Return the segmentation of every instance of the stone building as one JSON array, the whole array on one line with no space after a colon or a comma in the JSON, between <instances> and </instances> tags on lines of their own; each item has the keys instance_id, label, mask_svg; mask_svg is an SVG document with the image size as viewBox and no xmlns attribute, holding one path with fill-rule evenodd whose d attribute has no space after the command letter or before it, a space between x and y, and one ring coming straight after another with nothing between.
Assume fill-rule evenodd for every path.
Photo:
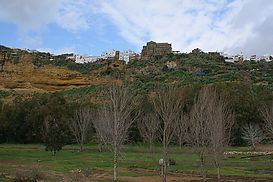
<instances>
[{"instance_id":1,"label":"stone building","mask_svg":"<svg viewBox=\"0 0 273 182\"><path fill-rule=\"evenodd\" d=\"M144 60L146 60L156 56L160 56L172 53L172 49L171 44L167 43L158 43L151 41L150 42L149 41L145 47L144 45L142 51L141 55L141 59Z\"/></svg>"}]
</instances>

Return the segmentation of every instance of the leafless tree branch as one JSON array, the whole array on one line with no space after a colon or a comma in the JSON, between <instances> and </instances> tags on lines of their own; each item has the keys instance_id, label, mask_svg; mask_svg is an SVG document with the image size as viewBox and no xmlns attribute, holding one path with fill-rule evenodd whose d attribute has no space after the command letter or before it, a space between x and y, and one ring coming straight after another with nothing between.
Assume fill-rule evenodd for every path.
<instances>
[{"instance_id":1,"label":"leafless tree branch","mask_svg":"<svg viewBox=\"0 0 273 182\"><path fill-rule=\"evenodd\" d=\"M242 130L242 137L248 144L252 146L253 150L255 150L255 145L260 143L265 138L263 132L259 126L257 124L255 125L251 123L250 123L246 125L245 125Z\"/></svg>"},{"instance_id":2,"label":"leafless tree branch","mask_svg":"<svg viewBox=\"0 0 273 182\"><path fill-rule=\"evenodd\" d=\"M156 96L152 98L152 100L155 112L158 117L161 121L161 126L160 124L159 130L161 134L161 140L163 145L162 149L163 159L163 172L162 181L166 182L167 165L168 157L168 147L173 138L175 129L176 123L180 115L184 105L185 97L185 91L182 89L177 88L170 86L167 87L167 88L160 90L156 93Z\"/></svg>"},{"instance_id":3,"label":"leafless tree branch","mask_svg":"<svg viewBox=\"0 0 273 182\"><path fill-rule=\"evenodd\" d=\"M92 122L93 119L94 121L96 117L96 113L95 109L92 108L87 106L80 106L75 112L71 120L70 121L69 127L71 131L74 136L77 143L80 144L80 151L84 150L83 149L83 146L87 139L88 133L90 130Z\"/></svg>"},{"instance_id":4,"label":"leafless tree branch","mask_svg":"<svg viewBox=\"0 0 273 182\"><path fill-rule=\"evenodd\" d=\"M177 124L175 131L176 141L177 139L177 144L178 144L180 148L184 145L182 144L189 142L189 131L188 133L190 122L190 118L188 113L182 112L182 113L178 119Z\"/></svg>"},{"instance_id":5,"label":"leafless tree branch","mask_svg":"<svg viewBox=\"0 0 273 182\"><path fill-rule=\"evenodd\" d=\"M200 161L201 170L203 175L203 179L205 180L205 157L206 153L211 154L213 157L214 164L217 169L218 179L220 179L220 169L221 165L220 162L224 151L224 147L229 143L231 131L232 127L234 123L234 114L228 106L227 102L221 95L217 93L216 89L212 86L204 86L201 90L196 98L193 106L191 111L190 118L192 123L192 127L190 128L191 138L192 143L199 155Z\"/></svg>"},{"instance_id":6,"label":"leafless tree branch","mask_svg":"<svg viewBox=\"0 0 273 182\"><path fill-rule=\"evenodd\" d=\"M113 85L107 89L106 96L108 98L108 102L104 104L103 108L100 111L98 119L94 121L94 126L96 130L97 135L101 142L109 146L113 153L114 173L114 180L118 179L117 178L117 161L119 153L120 155L122 145L126 141L128 134L128 130L131 125L134 121L136 117L131 117L134 106L133 103L134 97L127 87L123 86Z\"/></svg>"},{"instance_id":7,"label":"leafless tree branch","mask_svg":"<svg viewBox=\"0 0 273 182\"><path fill-rule=\"evenodd\" d=\"M155 116L154 112L150 111L144 111L140 114L140 118L137 124L138 129L141 136L144 142L149 143L150 147L150 151L152 151L152 146L157 137L157 132L160 124L159 119Z\"/></svg>"},{"instance_id":8,"label":"leafless tree branch","mask_svg":"<svg viewBox=\"0 0 273 182\"><path fill-rule=\"evenodd\" d=\"M266 132L269 136L270 139L273 140L273 100L271 104L268 108L266 105L263 105L262 110L261 108L261 112L265 122L264 128Z\"/></svg>"}]
</instances>

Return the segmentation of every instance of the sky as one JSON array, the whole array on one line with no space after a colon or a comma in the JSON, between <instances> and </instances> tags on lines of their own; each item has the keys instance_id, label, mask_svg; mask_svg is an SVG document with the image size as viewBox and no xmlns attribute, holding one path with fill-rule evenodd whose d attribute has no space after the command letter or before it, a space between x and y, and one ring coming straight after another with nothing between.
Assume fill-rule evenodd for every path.
<instances>
[{"instance_id":1,"label":"sky","mask_svg":"<svg viewBox=\"0 0 273 182\"><path fill-rule=\"evenodd\" d=\"M0 0L0 44L12 47L27 48L57 54L73 52L79 54L100 55L102 52L113 49L118 50L126 50L130 49L137 52L141 52L142 46L151 40L158 42L168 42L172 44L173 50L177 50L183 52L188 52L195 48L200 48L204 51L221 51L234 54L237 53L264 55L269 54L273 55L273 0Z\"/></svg>"}]
</instances>

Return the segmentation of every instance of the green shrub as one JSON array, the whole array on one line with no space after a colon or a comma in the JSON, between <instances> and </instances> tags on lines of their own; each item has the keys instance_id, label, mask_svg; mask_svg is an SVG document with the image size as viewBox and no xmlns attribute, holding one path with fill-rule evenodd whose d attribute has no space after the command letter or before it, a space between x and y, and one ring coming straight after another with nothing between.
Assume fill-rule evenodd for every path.
<instances>
[{"instance_id":1,"label":"green shrub","mask_svg":"<svg viewBox=\"0 0 273 182\"><path fill-rule=\"evenodd\" d=\"M0 99L2 97L6 97L11 95L13 93L6 91L0 90Z\"/></svg>"}]
</instances>

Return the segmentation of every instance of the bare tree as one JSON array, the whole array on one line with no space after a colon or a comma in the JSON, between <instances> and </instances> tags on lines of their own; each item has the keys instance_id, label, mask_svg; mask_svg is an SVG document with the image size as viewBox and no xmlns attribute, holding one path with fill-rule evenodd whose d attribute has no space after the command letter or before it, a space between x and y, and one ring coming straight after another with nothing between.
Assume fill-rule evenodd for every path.
<instances>
[{"instance_id":1,"label":"bare tree","mask_svg":"<svg viewBox=\"0 0 273 182\"><path fill-rule=\"evenodd\" d=\"M113 170L114 168L113 176L114 180L117 180L117 171L118 155L120 154L122 145L126 141L128 134L128 130L136 117L132 117L132 111L134 107L133 102L133 96L127 87L115 85L112 85L107 91L108 102L104 104L104 105L99 114L98 119L94 121L94 126L98 135L99 135L100 140L104 142L104 144L109 145L113 153Z\"/></svg>"},{"instance_id":2,"label":"bare tree","mask_svg":"<svg viewBox=\"0 0 273 182\"><path fill-rule=\"evenodd\" d=\"M179 145L180 149L185 142L189 142L188 137L189 124L190 119L189 114L186 113L182 113L179 118L176 124L177 124L176 128L175 129L175 135L177 140L177 144Z\"/></svg>"},{"instance_id":3,"label":"bare tree","mask_svg":"<svg viewBox=\"0 0 273 182\"><path fill-rule=\"evenodd\" d=\"M208 133L209 131L208 139L208 143L209 143L208 147L208 151L213 157L214 166L216 167L218 180L220 180L220 174L221 162L222 160L225 147L229 144L231 132L232 127L234 123L234 114L228 105L228 102L221 95L217 93L216 89L212 87L207 87L203 89L203 91L208 93L208 99L209 103L205 104L207 105L207 112L206 112L208 120Z\"/></svg>"},{"instance_id":4,"label":"bare tree","mask_svg":"<svg viewBox=\"0 0 273 182\"><path fill-rule=\"evenodd\" d=\"M207 110L207 105L206 105L209 101L208 92L201 90L198 95L195 99L194 105L192 107L190 114L190 120L192 124L190 128L190 139L191 143L198 155L200 160L200 167L204 182L206 178L205 163L205 155L207 148L209 144L209 139L208 141L209 136L208 115L206 114Z\"/></svg>"},{"instance_id":5,"label":"bare tree","mask_svg":"<svg viewBox=\"0 0 273 182\"><path fill-rule=\"evenodd\" d=\"M199 155L202 174L204 181L206 177L205 174L205 162L204 160L207 153L213 156L214 167L216 167L218 179L220 179L221 160L223 156L225 146L229 143L231 132L232 127L234 123L234 115L228 105L226 101L217 91L213 86L206 86L201 89L198 95L191 111L191 120L193 124L191 131L191 140L197 151Z\"/></svg>"},{"instance_id":6,"label":"bare tree","mask_svg":"<svg viewBox=\"0 0 273 182\"><path fill-rule=\"evenodd\" d=\"M142 112L139 120L137 124L139 132L141 136L144 141L145 142L149 143L150 150L152 153L153 148L153 144L157 137L157 133L159 126L159 120L152 111L146 111Z\"/></svg>"},{"instance_id":7,"label":"bare tree","mask_svg":"<svg viewBox=\"0 0 273 182\"><path fill-rule=\"evenodd\" d=\"M266 132L269 136L272 141L273 137L273 101L269 107L268 107L265 105L262 107L261 112L265 122L265 126L264 127Z\"/></svg>"},{"instance_id":8,"label":"bare tree","mask_svg":"<svg viewBox=\"0 0 273 182\"><path fill-rule=\"evenodd\" d=\"M71 120L70 119L69 127L71 131L74 136L76 141L80 146L80 151L84 150L83 149L83 146L87 139L88 133L90 130L92 122L93 119L94 121L96 117L96 113L95 109L87 106L80 106L75 112Z\"/></svg>"},{"instance_id":9,"label":"bare tree","mask_svg":"<svg viewBox=\"0 0 273 182\"><path fill-rule=\"evenodd\" d=\"M157 92L155 97L151 98L153 103L155 112L158 117L161 121L161 125L159 129L162 139L161 137L163 147L162 148L163 162L162 181L166 182L166 178L168 159L168 147L172 139L173 139L176 123L181 113L181 111L184 105L185 95L185 94L184 90L172 87L168 87L165 89L161 90Z\"/></svg>"},{"instance_id":10,"label":"bare tree","mask_svg":"<svg viewBox=\"0 0 273 182\"><path fill-rule=\"evenodd\" d=\"M251 123L250 123L246 125L242 128L242 138L250 145L251 145L253 150L255 150L255 145L261 142L265 138L263 132L260 127L256 124L255 125Z\"/></svg>"},{"instance_id":11,"label":"bare tree","mask_svg":"<svg viewBox=\"0 0 273 182\"><path fill-rule=\"evenodd\" d=\"M98 142L100 145L100 151L104 144L107 148L107 145L111 145L108 143L110 143L112 139L111 138L112 136L109 130L111 129L112 123L111 118L109 118L111 114L109 110L104 106L104 107L100 109L97 117L96 120L93 120L93 125L95 129L96 133L96 137Z\"/></svg>"}]
</instances>

